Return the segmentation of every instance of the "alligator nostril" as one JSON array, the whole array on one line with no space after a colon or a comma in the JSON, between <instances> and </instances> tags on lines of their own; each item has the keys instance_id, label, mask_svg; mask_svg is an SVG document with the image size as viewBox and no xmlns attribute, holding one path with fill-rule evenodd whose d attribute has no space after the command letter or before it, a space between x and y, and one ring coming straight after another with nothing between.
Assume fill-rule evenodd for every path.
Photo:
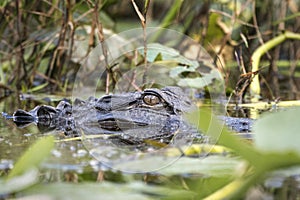
<instances>
[{"instance_id":1,"label":"alligator nostril","mask_svg":"<svg viewBox=\"0 0 300 200\"><path fill-rule=\"evenodd\" d=\"M241 125L244 126L248 126L249 123L245 122L242 122Z\"/></svg>"}]
</instances>

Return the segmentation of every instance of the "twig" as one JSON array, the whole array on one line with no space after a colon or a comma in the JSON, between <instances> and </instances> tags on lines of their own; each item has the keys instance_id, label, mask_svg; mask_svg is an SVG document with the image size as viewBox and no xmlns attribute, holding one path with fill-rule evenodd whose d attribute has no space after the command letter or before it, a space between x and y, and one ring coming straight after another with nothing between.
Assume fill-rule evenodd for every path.
<instances>
[{"instance_id":1,"label":"twig","mask_svg":"<svg viewBox=\"0 0 300 200\"><path fill-rule=\"evenodd\" d=\"M22 18L22 10L20 7L21 0L16 0L16 5L17 19L16 23L17 35L19 44L18 46L17 55L18 57L16 58L18 70L17 77L17 86L20 87L20 80L24 79L25 77L25 81L28 77L27 70L25 65L24 54L24 48L21 41L22 41L25 33L24 32L21 32ZM23 78L21 72L21 71L19 70L23 69Z\"/></svg>"},{"instance_id":2,"label":"twig","mask_svg":"<svg viewBox=\"0 0 300 200\"><path fill-rule=\"evenodd\" d=\"M106 70L107 70L106 84L106 88L105 89L107 95L109 92L109 88L110 82L111 70L108 61L108 49L105 42L105 39L103 31L103 26L101 22L100 20L99 22L99 14L98 14L100 7L99 9L99 5L102 5L102 2L98 0L93 3L93 2L89 0L88 3L93 7L94 13L94 26L96 26L98 31L97 30L97 35L100 42L104 58ZM93 37L90 37L90 41L91 43L91 38Z\"/></svg>"},{"instance_id":3,"label":"twig","mask_svg":"<svg viewBox=\"0 0 300 200\"><path fill-rule=\"evenodd\" d=\"M146 23L146 20L142 13L140 11L134 0L131 0L131 1L136 12L138 16L139 17L142 24L143 29L144 28Z\"/></svg>"},{"instance_id":4,"label":"twig","mask_svg":"<svg viewBox=\"0 0 300 200\"><path fill-rule=\"evenodd\" d=\"M148 68L147 61L147 41L146 24L146 19L147 11L149 6L150 0L146 0L144 6L144 8L143 15L140 11L134 0L131 1L135 10L137 14L140 19L143 30L143 35L144 53L144 65L145 71L143 75L143 83L144 85L147 81L147 72Z\"/></svg>"},{"instance_id":5,"label":"twig","mask_svg":"<svg viewBox=\"0 0 300 200\"><path fill-rule=\"evenodd\" d=\"M82 136L80 136L69 138L61 139L59 140L55 140L56 143L63 142L76 141L86 139L96 139L100 138L105 139L112 137L118 136L118 134L109 134L111 135L105 134L90 135L86 135L82 133Z\"/></svg>"},{"instance_id":6,"label":"twig","mask_svg":"<svg viewBox=\"0 0 300 200\"><path fill-rule=\"evenodd\" d=\"M211 8L209 12L212 13L216 13L228 18L231 18L232 20L233 16L225 12L218 10L212 9ZM244 20L236 19L236 23L237 22L245 26L252 27L253 27L255 26L251 24L243 21Z\"/></svg>"}]
</instances>

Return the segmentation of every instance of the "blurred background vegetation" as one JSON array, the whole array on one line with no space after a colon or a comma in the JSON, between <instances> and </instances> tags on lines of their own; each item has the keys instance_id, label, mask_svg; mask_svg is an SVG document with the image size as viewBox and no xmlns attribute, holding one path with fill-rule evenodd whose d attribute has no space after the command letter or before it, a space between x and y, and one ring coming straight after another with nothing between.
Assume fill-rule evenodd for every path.
<instances>
[{"instance_id":1,"label":"blurred background vegetation","mask_svg":"<svg viewBox=\"0 0 300 200\"><path fill-rule=\"evenodd\" d=\"M130 0L76 0L41 0L37 1L21 0L0 0L0 100L12 93L37 93L54 94L60 97L71 92L76 74L82 62L104 37L108 38L111 34L141 27L141 21ZM234 90L241 75L251 71L251 56L256 49L285 31L300 33L300 0L175 0L134 0L138 7L143 12L145 3L149 2L147 13L147 27L156 26L173 29L189 36L203 46L210 54L224 78L228 95ZM233 176L237 177L231 192L235 192L236 188L241 191L255 184L263 174L283 166L291 166L300 163L299 155L281 153L295 144L298 153L298 141L294 134L298 129L297 124L299 110L297 112L274 116L277 120L269 119L269 123L262 122L257 132L263 147L277 150L276 154L263 154L245 143L224 137L220 144L231 148L240 156L254 166L255 173L243 166L236 167L237 160L230 163L220 160L205 163L198 159L183 160L181 165L172 173L160 176L154 174L145 175L142 182L151 182L162 185L167 184L174 188L174 197L186 199L187 192L196 191L199 198L206 196L227 184L232 187L231 181ZM272 101L280 97L287 100L292 99L300 99L300 40L287 40L269 51L262 57L260 64L262 70L259 73L263 99ZM65 197L70 195L77 196L74 187L83 187L77 190L85 195L105 195L109 197L116 192L126 192L131 193L137 189L144 190L140 185L135 184L120 188L120 184L108 185L101 190L86 185L63 185L56 182L50 187L44 182L31 190L33 194L42 189L48 190L51 195L56 194ZM2 131L2 153L11 157L10 150L14 149L18 157L23 150L22 142L27 145L41 135L35 134L29 137L31 131L25 130L24 135L11 124L8 130ZM112 173L108 179L108 173L90 173L78 175L72 171L64 174L66 181L74 182L88 180L109 180L125 182L125 175L118 173ZM288 196L290 192L298 191L299 185L293 182L299 179L298 170L295 179L286 180L288 186L283 186L281 191L272 190L281 200L283 195ZM50 152L41 150L45 143L39 143L27 158L33 158L37 162ZM216 177L210 177L205 170L215 170L214 166L221 167L217 173L225 169L227 175ZM282 127L278 131L284 130L277 141L272 139L276 128L269 129L275 125ZM17 174L18 170L25 170L25 164L21 162L11 174ZM142 194L149 194L153 197L159 197L151 188ZM2 185L8 185L10 193L15 192L13 187L0 181ZM241 172L237 175L235 170L244 171L245 176L240 179ZM194 167L204 180L193 174ZM15 137L15 144L11 138L6 142L6 135ZM288 124L282 125L282 119L286 119L289 115ZM85 42L87 48L80 48L79 42ZM12 104L4 104L3 111L8 108ZM48 138L43 141L49 140L49 144L53 144L53 138ZM0 187L3 193L8 194L4 187ZM62 148L70 148L63 143ZM30 160L29 165L36 164ZM1 172L2 177L7 172ZM0 199L6 196L0 194ZM209 189L203 191L204 186ZM202 167L204 172L198 170ZM71 188L66 191L66 186ZM226 190L221 190L222 195ZM282 150L282 144L286 144ZM163 190L163 194L169 193ZM195 197L193 192L190 196Z\"/></svg>"},{"instance_id":2,"label":"blurred background vegetation","mask_svg":"<svg viewBox=\"0 0 300 200\"><path fill-rule=\"evenodd\" d=\"M74 78L82 60L98 44L102 37L96 32L103 31L105 36L141 26L140 20L134 9L131 1L103 0L91 0L83 1L67 0L63 1L55 0L51 1L47 0L36 1L20 0L3 0L0 4L0 83L1 98L13 92L31 92L62 93L71 91ZM240 74L251 71L251 56L255 49L284 31L300 32L300 23L299 0L284 1L280 0L267 0L263 1L247 0L191 0L187 1L181 0L152 0L149 5L147 12L147 27L158 26L173 29L185 34L202 44L215 60L217 66L223 74L227 88L228 93L233 90ZM261 85L265 89L263 95L265 99L273 100L283 95L281 91L290 91L284 95L286 99L299 99L299 78L300 41L286 41L266 53L260 65L265 67L260 74ZM78 56L76 41L88 40L88 48ZM136 0L136 4L142 11L145 2L140 0ZM282 81L288 84L278 84Z\"/></svg>"}]
</instances>

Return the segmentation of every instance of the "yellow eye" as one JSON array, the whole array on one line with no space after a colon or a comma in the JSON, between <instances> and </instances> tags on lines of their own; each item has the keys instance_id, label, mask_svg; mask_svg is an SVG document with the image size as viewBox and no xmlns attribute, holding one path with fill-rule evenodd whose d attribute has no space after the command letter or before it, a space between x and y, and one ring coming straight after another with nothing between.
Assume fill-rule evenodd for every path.
<instances>
[{"instance_id":1,"label":"yellow eye","mask_svg":"<svg viewBox=\"0 0 300 200\"><path fill-rule=\"evenodd\" d=\"M144 103L148 105L153 106L159 104L161 102L159 97L158 97L154 95L145 95L143 99Z\"/></svg>"}]
</instances>

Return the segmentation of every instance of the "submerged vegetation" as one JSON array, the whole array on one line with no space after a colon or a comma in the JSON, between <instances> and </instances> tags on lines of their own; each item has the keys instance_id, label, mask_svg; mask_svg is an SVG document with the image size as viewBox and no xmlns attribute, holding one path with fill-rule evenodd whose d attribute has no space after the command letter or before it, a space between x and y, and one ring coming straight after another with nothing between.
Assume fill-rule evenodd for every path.
<instances>
[{"instance_id":1,"label":"submerged vegetation","mask_svg":"<svg viewBox=\"0 0 300 200\"><path fill-rule=\"evenodd\" d=\"M25 196L63 199L67 196L72 199L120 198L127 196L133 199L249 199L266 198L272 196L276 199L288 199L299 198L299 167L300 162L299 133L300 128L297 121L300 110L296 108L289 110L286 106L299 107L300 32L299 0L282 1L278 0L257 1L253 0L218 1L177 0L171 1L152 0L136 1L95 0L81 1L68 0L62 1L47 1L5 0L0 3L0 98L4 101L7 96L23 94L23 98L45 102L54 101L57 96L69 97L80 72L85 66L89 57L95 49L104 55L102 62L106 72L97 86L102 93L113 92L120 78L120 74L126 74L125 79L137 90L141 89L139 85L135 85L139 71L129 74L124 73L143 64L143 73L150 72L151 67L161 71L159 78L164 79L164 69L159 67L167 64L178 85L187 83L197 88L202 88L205 97L207 90L216 92L217 85L211 90L205 88L216 78L215 69L220 73L224 82L227 96L234 104L228 104L228 108L235 108L231 112L235 114L240 107L246 106L261 111L271 111L254 123L254 140L239 139L233 133L215 122L213 129L221 132L216 145L196 144L189 146L184 150L176 148L168 149L167 155L177 157L183 155L177 162L156 172L141 174L129 174L100 167L92 161L85 160L86 152L81 149L76 151L67 144L79 142L77 138L61 139L61 135L56 137L39 134L23 133L29 147L17 161L14 157L13 165L3 169L1 163L7 162L6 153L0 153L0 199ZM206 74L197 74L196 69L200 64L188 59L183 59L175 49L163 43L151 43L164 35L162 31L147 35L146 28L154 26L171 29L188 36L208 52L213 62L200 60L212 71ZM109 56L116 52L110 52L110 46L127 41L122 32L141 27L143 31L135 31L136 37L142 38L143 44L135 51L124 54L112 62ZM84 160L77 165L83 165L85 170L72 168L56 170L55 166L43 164L44 158L61 157L56 147L68 147L73 159ZM192 113L188 117L191 122L199 125L199 129L205 132L212 121L217 121L208 109L203 109L198 113ZM125 167L140 167L144 164L159 161L159 155L149 159L145 157L138 161L130 160L120 164ZM8 112L25 105L19 99L2 105L3 111ZM5 128L5 133L0 132L0 145L10 133ZM91 71L90 76L82 82L87 84L95 72ZM273 181L274 177L280 179L280 183ZM48 98L40 98L37 94L42 94ZM116 37L110 38L115 33L121 33ZM248 117L252 114L241 112ZM1 127L8 124L0 122ZM13 134L20 133L13 129Z\"/></svg>"}]
</instances>

